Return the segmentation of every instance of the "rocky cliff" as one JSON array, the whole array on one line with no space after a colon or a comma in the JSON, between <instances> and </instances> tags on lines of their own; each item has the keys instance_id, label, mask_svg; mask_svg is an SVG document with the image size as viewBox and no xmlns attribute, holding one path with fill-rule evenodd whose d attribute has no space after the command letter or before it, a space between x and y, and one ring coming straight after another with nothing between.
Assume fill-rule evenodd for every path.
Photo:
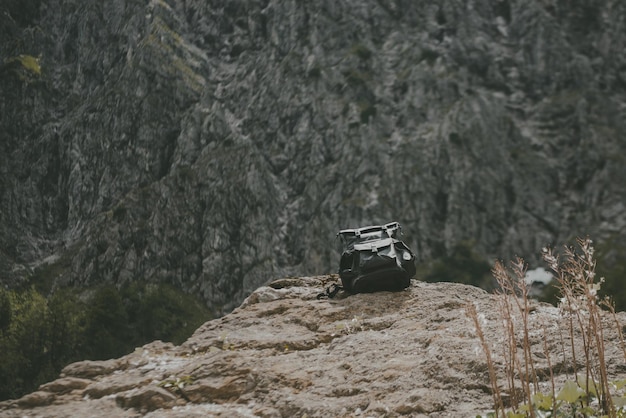
<instances>
[{"instance_id":1,"label":"rocky cliff","mask_svg":"<svg viewBox=\"0 0 626 418\"><path fill-rule=\"evenodd\" d=\"M494 410L488 364L473 322L467 311L468 303L476 309L485 340L491 348L496 372L502 377L507 363L503 355L503 321L497 298L478 288L459 284L415 282L403 292L383 292L349 296L343 295L331 300L317 300L316 296L333 277L319 276L277 280L251 294L240 307L224 317L206 323L180 347L155 341L126 356L108 361L84 361L68 365L57 380L42 385L39 390L17 400L0 403L0 417L42 416L49 417L83 416L102 417L198 417L213 416L236 417L396 417L471 417ZM583 368L573 360L568 345L568 318L549 304L532 304L528 322L530 330L529 345L537 374L543 377L538 390L549 394L549 368L554 371L553 379L558 390L566 379L572 379L572 368ZM604 333L605 359L611 382L626 377L623 348L612 318L608 317ZM626 313L617 316L621 328L626 324ZM581 345L577 354L579 364L584 356ZM504 398L506 378L500 378Z\"/></svg>"},{"instance_id":2,"label":"rocky cliff","mask_svg":"<svg viewBox=\"0 0 626 418\"><path fill-rule=\"evenodd\" d=\"M315 1L152 0L8 1L0 7L0 135L0 279L9 286L31 279L67 284L124 283L138 279L169 282L202 296L217 314L229 311L260 284L273 277L334 271L338 258L331 244L337 229L397 220L403 224L407 243L423 261L443 255L458 242L471 239L483 256L508 258L516 252L533 261L542 246L587 234L601 241L622 235L626 221L624 176L626 59L624 55L626 6L622 0L447 0L438 2L393 0Z\"/></svg>"}]
</instances>

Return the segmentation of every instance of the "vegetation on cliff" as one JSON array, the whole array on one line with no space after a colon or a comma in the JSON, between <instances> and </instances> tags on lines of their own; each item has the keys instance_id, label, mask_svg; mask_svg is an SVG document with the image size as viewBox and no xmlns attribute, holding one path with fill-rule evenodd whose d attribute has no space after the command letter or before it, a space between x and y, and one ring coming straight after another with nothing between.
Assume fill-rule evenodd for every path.
<instances>
[{"instance_id":1,"label":"vegetation on cliff","mask_svg":"<svg viewBox=\"0 0 626 418\"><path fill-rule=\"evenodd\" d=\"M159 285L136 282L119 290L112 286L102 286L81 294L71 289L59 289L47 298L34 287L20 290L10 290L0 289L0 350L3 360L0 364L0 400L17 397L34 390L41 384L57 377L61 369L70 362L87 359L98 360L118 357L128 353L138 346L157 339L180 344L201 324L210 318L208 311L198 300L168 285Z\"/></svg>"}]
</instances>

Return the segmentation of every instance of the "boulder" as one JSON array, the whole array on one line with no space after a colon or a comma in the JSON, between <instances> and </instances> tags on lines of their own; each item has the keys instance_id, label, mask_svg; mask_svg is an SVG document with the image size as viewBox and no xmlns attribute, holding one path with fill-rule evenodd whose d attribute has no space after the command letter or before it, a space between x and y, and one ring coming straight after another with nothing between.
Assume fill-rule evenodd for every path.
<instances>
[{"instance_id":1,"label":"boulder","mask_svg":"<svg viewBox=\"0 0 626 418\"><path fill-rule=\"evenodd\" d=\"M132 408L143 413L160 409L167 409L171 408L175 405L178 398L174 395L163 388L149 386L122 392L115 397L116 403L122 408L127 409Z\"/></svg>"},{"instance_id":2,"label":"boulder","mask_svg":"<svg viewBox=\"0 0 626 418\"><path fill-rule=\"evenodd\" d=\"M111 373L119 368L119 363L115 360L96 361L86 360L67 365L61 372L61 376L63 377L67 376L81 378L90 378Z\"/></svg>"},{"instance_id":3,"label":"boulder","mask_svg":"<svg viewBox=\"0 0 626 418\"><path fill-rule=\"evenodd\" d=\"M16 401L20 408L27 409L32 408L39 407L51 404L55 399L55 395L49 392L40 390L26 395Z\"/></svg>"},{"instance_id":4,"label":"boulder","mask_svg":"<svg viewBox=\"0 0 626 418\"><path fill-rule=\"evenodd\" d=\"M87 386L93 382L91 380L72 377L63 377L51 382L44 384L39 387L39 390L53 393L62 394L69 392L73 390L78 390L83 389Z\"/></svg>"},{"instance_id":5,"label":"boulder","mask_svg":"<svg viewBox=\"0 0 626 418\"><path fill-rule=\"evenodd\" d=\"M492 365L502 378L506 362L501 353L503 330L498 298L478 288L454 283L428 283L415 281L404 291L352 295L341 293L335 298L319 300L314 296L323 290L322 284L336 279L335 275L312 277L269 285L284 291L275 298L263 298L266 287L228 315L205 323L183 345L175 346L156 342L139 348L127 356L106 362L107 367L89 368L88 381L68 377L42 386L41 390L14 402L0 405L3 417L72 415L72 411L88 411L92 417L129 416L137 412L153 417L213 416L310 417L343 416L386 417L395 416L426 417L474 416L495 410L488 363L468 307L475 309L486 342L492 349ZM557 386L571 376L572 356L563 346L566 319L557 307L531 301L529 325L543 331L531 333L529 342L537 370L545 376L549 363L554 366L554 380ZM626 314L618 313L614 319L607 315L604 334L606 362L611 381L626 378L623 353L616 325L626 326ZM67 366L66 371L82 370L87 362ZM500 386L506 400L505 380L500 378Z\"/></svg>"}]
</instances>

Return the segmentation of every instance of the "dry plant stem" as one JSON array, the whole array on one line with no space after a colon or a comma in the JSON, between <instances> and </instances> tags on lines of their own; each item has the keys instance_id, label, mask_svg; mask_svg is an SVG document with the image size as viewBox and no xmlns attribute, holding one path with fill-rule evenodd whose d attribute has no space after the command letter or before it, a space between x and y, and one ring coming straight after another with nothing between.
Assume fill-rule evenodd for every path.
<instances>
[{"instance_id":1,"label":"dry plant stem","mask_svg":"<svg viewBox=\"0 0 626 418\"><path fill-rule=\"evenodd\" d=\"M556 400L556 391L554 377L553 367L551 362L550 353L547 342L547 337L546 326L542 322L543 338L543 352L546 357L548 365L548 369L550 373L551 392L552 398L552 415L555 416L557 407Z\"/></svg>"},{"instance_id":2,"label":"dry plant stem","mask_svg":"<svg viewBox=\"0 0 626 418\"><path fill-rule=\"evenodd\" d=\"M595 296L591 304L592 299L588 302L593 313L590 316L592 334L595 340L595 344L597 352L598 365L598 369L600 376L601 391L598 391L601 404L605 412L613 411L612 399L609 390L610 390L607 370L604 355L605 351L604 340L604 334L601 319L601 312L598 306L595 302ZM594 380L593 384L596 384Z\"/></svg>"},{"instance_id":3,"label":"dry plant stem","mask_svg":"<svg viewBox=\"0 0 626 418\"><path fill-rule=\"evenodd\" d=\"M532 378L535 389L537 386L537 381L531 352L528 325L528 318L529 310L527 293L527 289L523 281L525 273L524 264L523 260L518 258L516 263L513 264L513 269L516 277L512 277L501 262L496 262L493 271L494 276L501 288L502 292L500 296L508 312L506 319L512 360L512 367L509 378L512 383L515 378L513 370L517 369L518 374L521 378L521 381L525 397L525 401L528 405L532 405L532 395L535 390L531 390L530 383ZM523 340L521 341L524 357L523 366L517 356L517 342L512 311L513 311L511 300L513 300L519 314L522 319L523 335ZM517 410L517 402L516 395L511 396L515 399L513 407ZM532 407L529 411L531 418L536 417ZM521 295L521 301L519 295Z\"/></svg>"},{"instance_id":4,"label":"dry plant stem","mask_svg":"<svg viewBox=\"0 0 626 418\"><path fill-rule=\"evenodd\" d=\"M602 302L607 308L610 312L614 321L619 337L620 341L620 345L623 352L624 358L626 361L626 343L625 343L621 325L618 319L615 311L615 307L613 301L607 298Z\"/></svg>"},{"instance_id":5,"label":"dry plant stem","mask_svg":"<svg viewBox=\"0 0 626 418\"><path fill-rule=\"evenodd\" d=\"M591 358L590 333L590 327L585 325L584 319L580 311L580 308L576 308L576 316L581 333L582 337L583 345L583 349L585 360L585 390L588 391L589 381L594 381L593 362Z\"/></svg>"},{"instance_id":6,"label":"dry plant stem","mask_svg":"<svg viewBox=\"0 0 626 418\"><path fill-rule=\"evenodd\" d=\"M593 307L589 307L589 300L587 293L587 281L583 274L585 267L581 262L581 258L575 254L574 250L570 247L566 247L566 256L567 262L565 266L562 270L569 286L569 290L571 298L574 302L574 310L580 331L581 330L585 361L585 390L588 391L590 379L592 384L596 381L594 374L593 362L591 358L593 326L592 328L593 316ZM589 323L586 325L579 303L582 298L586 302L585 307L589 317Z\"/></svg>"},{"instance_id":7,"label":"dry plant stem","mask_svg":"<svg viewBox=\"0 0 626 418\"><path fill-rule=\"evenodd\" d=\"M595 282L595 265L591 240L577 240L583 254L578 254L570 247L565 249L565 262L561 264L551 250L545 248L543 257L555 274L562 296L560 310L568 326L573 371L577 382L587 395L597 394L602 414L611 418L616 418L616 410L611 397L605 358L604 332L600 302L608 305L617 326L625 360L626 349L620 324L614 311L608 301L599 302L597 295L598 286ZM539 390L536 365L532 356L530 333L530 307L528 289L525 283L526 268L523 260L518 258L512 264L512 275L501 262L496 262L492 272L500 287L498 298L498 308L503 319L503 326L506 336L503 349L507 382L511 395L511 405L514 411L519 411L520 401L529 407L525 412L532 418L536 416L531 396ZM471 304L467 309L474 322L488 365L497 416L505 416L501 395L498 388L496 373L490 350L479 323L475 307ZM552 417L562 412L558 408L554 371L548 344L545 324L541 324L543 331L543 349L549 369L552 397ZM584 360L585 382L578 381L578 358L580 353L580 343ZM517 399L516 386L516 375L519 379L524 392L524 400ZM559 333L564 366L567 362L566 349L563 334ZM589 396L579 399L581 407L589 406ZM515 329L518 317L521 321L521 330ZM518 351L520 345L523 359Z\"/></svg>"},{"instance_id":8,"label":"dry plant stem","mask_svg":"<svg viewBox=\"0 0 626 418\"><path fill-rule=\"evenodd\" d=\"M565 347L565 343L563 339L562 329L559 326L559 334L560 344L562 357L563 363L562 361L564 372L565 370L566 379L570 380L569 379L569 372L567 367L565 366L567 362L566 360Z\"/></svg>"},{"instance_id":9,"label":"dry plant stem","mask_svg":"<svg viewBox=\"0 0 626 418\"><path fill-rule=\"evenodd\" d=\"M588 238L587 240L578 240L583 250L585 278L587 279L587 285L585 289L587 293L587 302L589 306L590 314L590 319L593 319L592 325L593 335L595 340L599 365L600 380L602 387L601 401L605 412L611 413L615 410L609 390L610 388L604 354L605 354L604 336L604 332L602 324L602 312L599 306L598 301L597 290L594 283L596 262L593 258L593 247L591 247L591 242Z\"/></svg>"},{"instance_id":10,"label":"dry plant stem","mask_svg":"<svg viewBox=\"0 0 626 418\"><path fill-rule=\"evenodd\" d=\"M531 376L529 367L531 367L532 359L529 346L527 318L525 310L515 292L515 293L504 296L514 300L522 320L523 341L521 342L523 354L523 364L524 370L522 371L519 367L519 375L523 376L522 381L527 405L532 405L532 393L530 383ZM515 290L515 285L510 276L509 277L513 286ZM534 412L531 408L531 416L534 416Z\"/></svg>"},{"instance_id":11,"label":"dry plant stem","mask_svg":"<svg viewBox=\"0 0 626 418\"><path fill-rule=\"evenodd\" d=\"M511 313L511 306L507 297L503 293L498 293L497 301L498 303L498 310L502 318L502 324L505 331L505 340L502 346L506 379L508 392L510 395L510 406L515 410L519 409L519 401L516 389L515 380L516 366L518 365L514 323ZM497 275L494 268L494 276Z\"/></svg>"},{"instance_id":12,"label":"dry plant stem","mask_svg":"<svg viewBox=\"0 0 626 418\"><path fill-rule=\"evenodd\" d=\"M619 321L608 301L599 301L597 295L599 285L595 283L595 265L591 241L578 239L581 254L577 254L572 247L565 247L565 262L561 263L551 250L545 248L543 257L555 274L562 295L560 311L567 324L573 371L576 381L588 396L579 398L581 407L589 406L589 395L597 395L603 417L616 418L616 410L611 397L605 358L604 332L602 320L604 311L599 308L601 303L606 304L611 312L619 333L625 360L626 346ZM506 336L502 350L504 355L507 384L511 394L511 406L517 413L521 402L528 406L526 413L532 418L537 414L533 406L532 395L539 390L536 365L532 356L530 332L531 327L529 295L525 280L526 268L523 260L518 257L509 270L500 262L496 262L492 272L500 288L498 295L498 308L501 315ZM467 312L473 319L488 365L497 417L505 415L495 369L490 350L479 323L475 307L470 305ZM549 370L552 396L552 417L564 412L559 410L553 366L548 344L545 324L541 324L543 331L543 349ZM568 376L565 338L559 333L564 366ZM584 363L584 382L578 379L579 357ZM520 383L525 397L519 400L515 389Z\"/></svg>"},{"instance_id":13,"label":"dry plant stem","mask_svg":"<svg viewBox=\"0 0 626 418\"><path fill-rule=\"evenodd\" d=\"M604 363L604 358L603 354L604 350L604 345L602 339L602 330L601 323L598 328L598 317L597 306L590 306L593 304L588 301L589 317L589 322L588 329L590 333L591 350L595 348L595 357L593 351L591 354L598 363L598 370L600 381L600 388L597 387L597 380L592 371L591 383L598 394L600 403L606 412L606 396L607 392L605 390L606 387L605 382L607 382L606 367ZM585 383L589 386L589 380Z\"/></svg>"},{"instance_id":14,"label":"dry plant stem","mask_svg":"<svg viewBox=\"0 0 626 418\"><path fill-rule=\"evenodd\" d=\"M604 340L604 334L601 322L595 335L598 348L598 356L600 367L600 373L602 389L602 394L600 398L604 411L610 415L614 415L615 408L614 407L612 397L610 393L610 384L604 355L605 351Z\"/></svg>"},{"instance_id":15,"label":"dry plant stem","mask_svg":"<svg viewBox=\"0 0 626 418\"><path fill-rule=\"evenodd\" d=\"M574 323L574 316L571 307L576 305L573 300L573 292L572 287L564 273L561 269L558 257L553 254L551 249L544 248L543 258L555 274L555 278L559 286L562 297L561 308L567 315L570 344L572 359L572 367L574 375L576 376L578 372L577 367L577 358L576 354L574 332L575 328Z\"/></svg>"},{"instance_id":16,"label":"dry plant stem","mask_svg":"<svg viewBox=\"0 0 626 418\"><path fill-rule=\"evenodd\" d=\"M597 303L597 291L594 285L595 273L595 262L593 259L593 250L589 240L579 240L579 244L583 252L582 255L570 254L572 261L573 270L570 272L578 281L579 288L582 288L582 295L585 302L589 317L589 321L587 330L589 334L588 340L591 350L596 349L589 354L597 360L597 370L599 374L599 378L600 388L597 387L597 381L593 375L593 367L586 367L591 370L591 382L599 396L599 400L604 412L609 413L613 410L612 400L609 391L609 387L608 376L604 356L604 344L603 331L601 319L601 312ZM590 381L586 381L587 387Z\"/></svg>"},{"instance_id":17,"label":"dry plant stem","mask_svg":"<svg viewBox=\"0 0 626 418\"><path fill-rule=\"evenodd\" d=\"M514 322L512 317L510 300L506 296L510 291L505 269L503 267L500 262L497 261L492 272L499 284L501 289L501 293L497 293L499 311L502 316L506 339L505 343L503 347L505 363L505 374L508 388L511 398L510 405L514 410L518 410L520 400L516 391L515 378L516 371L521 375L517 358L517 346L515 336L515 329Z\"/></svg>"},{"instance_id":18,"label":"dry plant stem","mask_svg":"<svg viewBox=\"0 0 626 418\"><path fill-rule=\"evenodd\" d=\"M525 283L526 268L523 260L518 257L512 265L515 277L513 278L514 283L517 288L522 300L515 298L519 310L523 321L523 326L524 338L523 345L526 368L526 373L528 384L528 396L529 404L532 404L532 395L530 392L530 377L533 380L534 392L536 392L538 385L537 377L535 369L535 365L532 357L531 348L529 328L528 324L529 320L530 308L529 303L528 288ZM528 366L531 369L529 374Z\"/></svg>"},{"instance_id":19,"label":"dry plant stem","mask_svg":"<svg viewBox=\"0 0 626 418\"><path fill-rule=\"evenodd\" d=\"M592 386L598 396L602 411L612 417L616 416L615 408L609 391L610 389L604 354L605 349L603 335L602 316L597 297L598 286L594 283L595 275L595 262L593 258L593 248L589 239L578 239L578 244L583 253L577 254L572 247L566 247L565 252L566 263L560 264L550 249L544 251L544 259L555 273L563 296L561 309L568 315L570 328L570 338L574 363L576 364L574 340L574 332L575 326L580 330L585 362L585 380L583 388L587 393Z\"/></svg>"},{"instance_id":20,"label":"dry plant stem","mask_svg":"<svg viewBox=\"0 0 626 418\"><path fill-rule=\"evenodd\" d=\"M569 312L568 317L569 322L569 326L568 331L569 329L570 344L572 355L572 369L575 377L578 373L578 367L575 347L574 330L574 320L573 316L571 312Z\"/></svg>"},{"instance_id":21,"label":"dry plant stem","mask_svg":"<svg viewBox=\"0 0 626 418\"><path fill-rule=\"evenodd\" d=\"M475 306L470 303L466 307L466 311L473 321L475 326L476 332L479 338L481 345L486 357L494 401L495 412L496 418L501 413L503 418L505 417L505 413L503 404L497 381L497 377L493 361L491 356L491 352L484 337Z\"/></svg>"}]
</instances>

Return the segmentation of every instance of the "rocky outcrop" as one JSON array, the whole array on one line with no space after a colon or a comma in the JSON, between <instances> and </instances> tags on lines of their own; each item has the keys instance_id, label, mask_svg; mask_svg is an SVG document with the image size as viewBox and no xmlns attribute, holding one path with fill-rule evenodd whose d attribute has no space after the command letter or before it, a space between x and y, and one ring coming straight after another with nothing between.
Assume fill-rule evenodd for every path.
<instances>
[{"instance_id":1,"label":"rocky outcrop","mask_svg":"<svg viewBox=\"0 0 626 418\"><path fill-rule=\"evenodd\" d=\"M505 362L501 355L503 326L496 297L474 287L450 283L433 284L415 281L405 291L350 295L341 294L334 300L317 300L316 295L337 278L332 275L278 280L253 292L240 307L224 317L207 322L180 347L158 341L139 348L127 356L102 362L83 361L66 366L59 379L41 386L38 391L17 400L0 403L0 417L38 416L55 417L76 416L115 417L193 417L197 416L260 417L351 417L358 416L467 417L492 411L493 403L487 363L473 323L466 311L468 304L475 306L487 344L493 346L493 360L497 374L504 372ZM567 320L551 305L537 303L530 306L529 328L544 330L530 333L530 348L538 375L547 375L548 366L552 366L557 387L571 376L572 357L562 338ZM613 321L605 329L605 357L611 380L626 378L624 354ZM622 327L626 324L626 313L617 315ZM549 382L540 382L540 387L545 391Z\"/></svg>"},{"instance_id":2,"label":"rocky outcrop","mask_svg":"<svg viewBox=\"0 0 626 418\"><path fill-rule=\"evenodd\" d=\"M0 86L0 279L10 286L32 278L62 284L122 283L138 279L167 281L202 296L217 314L228 311L268 278L334 270L338 257L330 244L338 229L397 220L403 224L407 243L423 261L442 256L459 241L472 240L484 256L508 258L519 253L532 261L542 246L589 234L598 241L622 236L626 222L624 177L626 60L623 53L625 6L621 0L574 1L505 0L447 1L357 0L345 2L126 0L68 2L32 0L1 5Z\"/></svg>"}]
</instances>

